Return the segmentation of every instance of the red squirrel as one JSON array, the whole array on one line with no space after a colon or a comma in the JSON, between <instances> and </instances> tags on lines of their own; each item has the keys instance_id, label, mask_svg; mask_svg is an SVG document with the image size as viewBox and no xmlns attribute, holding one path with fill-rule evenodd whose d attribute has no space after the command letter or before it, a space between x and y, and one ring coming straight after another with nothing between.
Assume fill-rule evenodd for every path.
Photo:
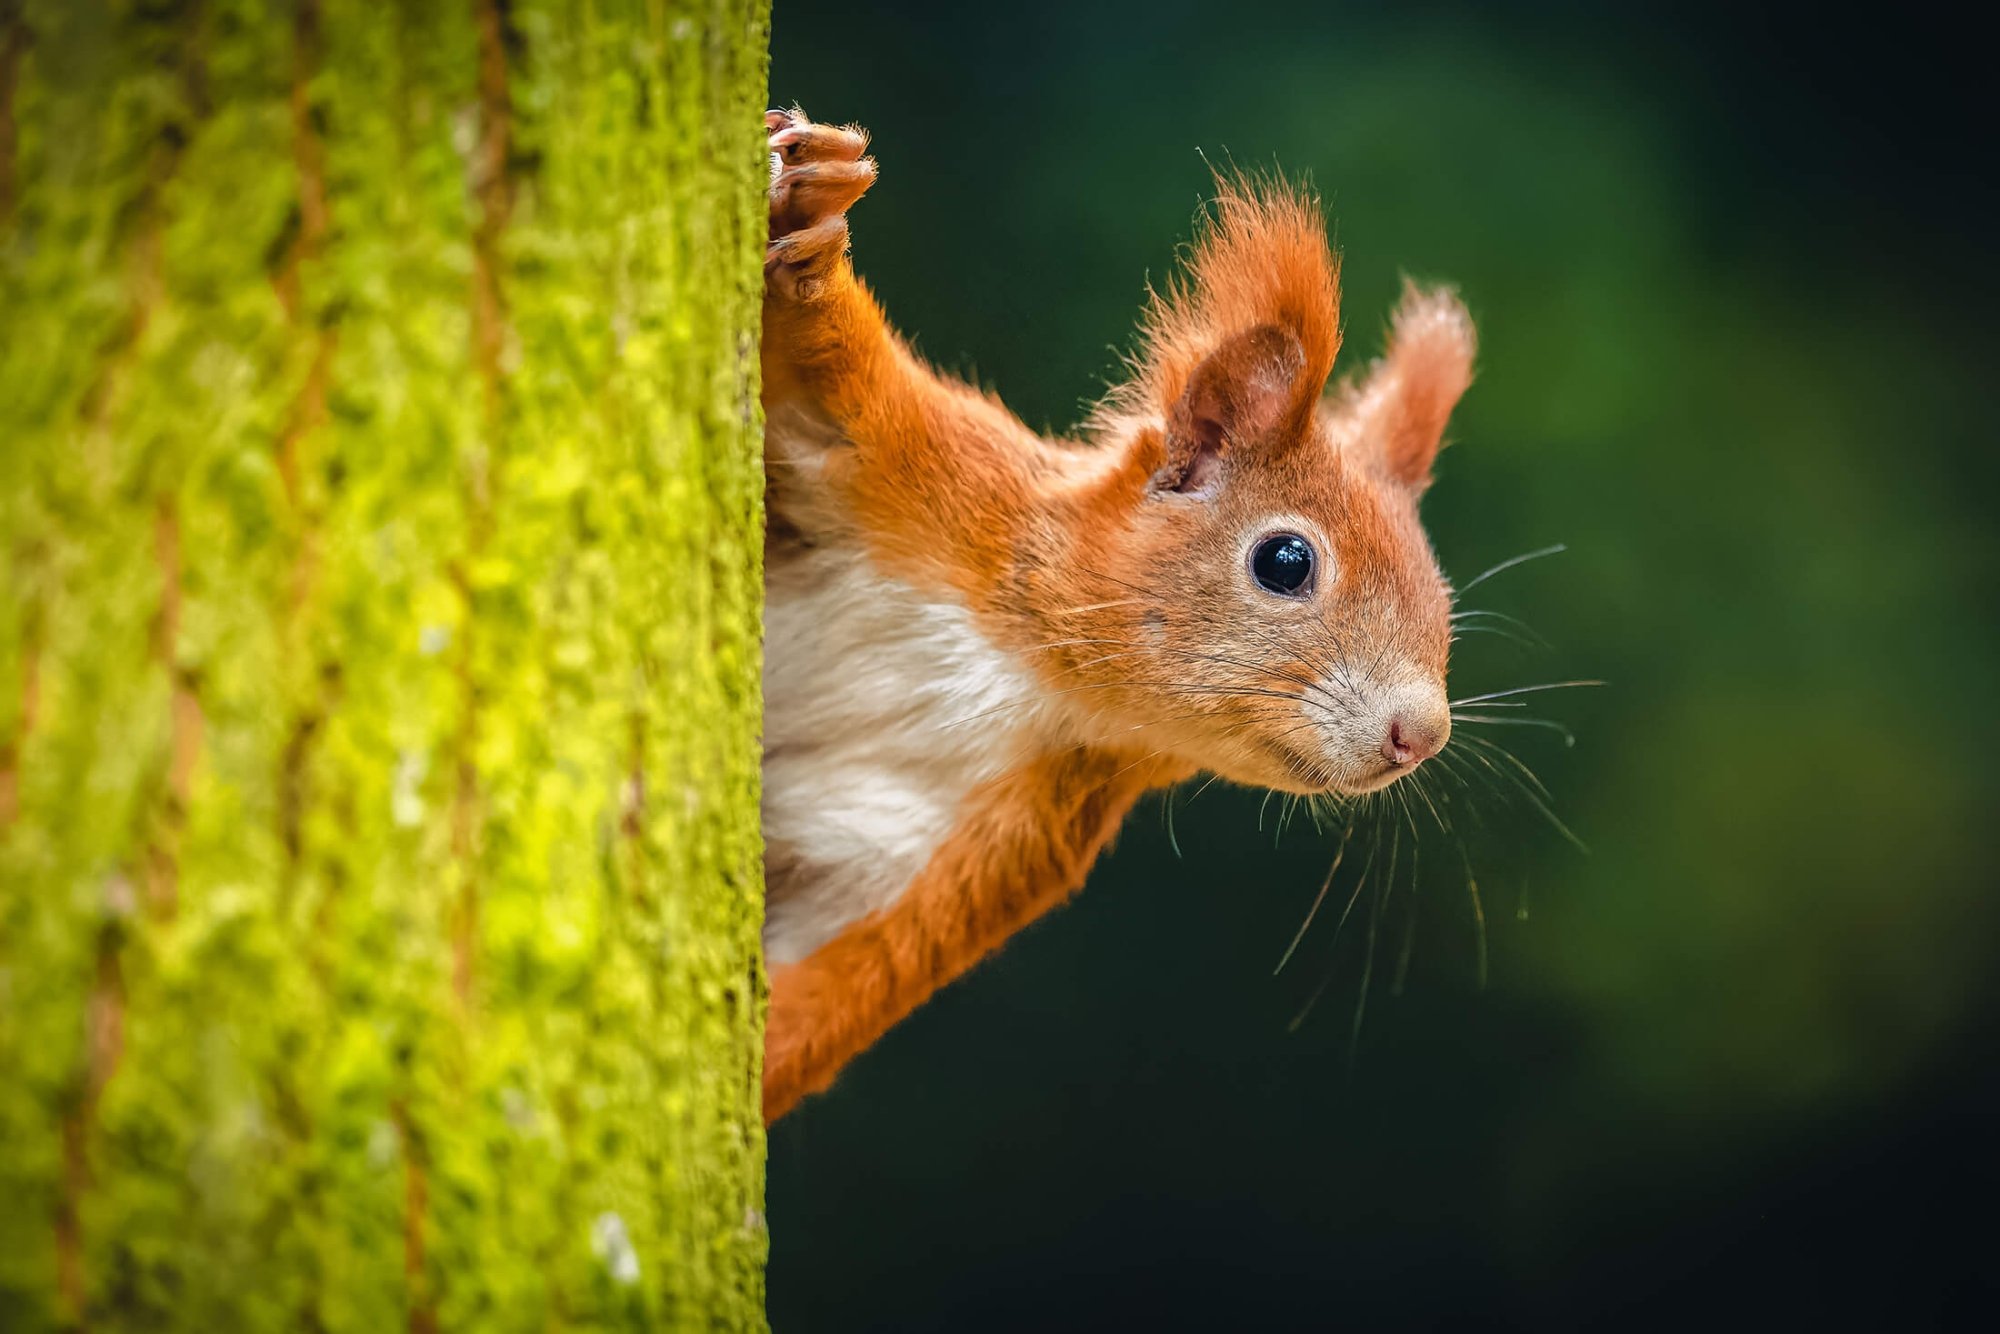
<instances>
[{"instance_id":1,"label":"red squirrel","mask_svg":"<svg viewBox=\"0 0 2000 1334\"><path fill-rule=\"evenodd\" d=\"M1173 283L1150 297L1127 381L1108 395L1076 441L1039 438L992 396L933 371L895 333L849 261L847 212L877 177L863 130L814 123L797 110L766 115L772 174L761 353L767 448L764 795L770 983L763 1111L773 1122L937 990L1075 890L1141 794L1202 772L1286 793L1356 796L1392 784L1446 745L1450 596L1417 513L1450 412L1472 378L1474 325L1450 291L1407 288L1383 357L1353 382L1325 392L1340 343L1338 268L1316 200L1280 181L1221 180L1211 219Z\"/></svg>"}]
</instances>

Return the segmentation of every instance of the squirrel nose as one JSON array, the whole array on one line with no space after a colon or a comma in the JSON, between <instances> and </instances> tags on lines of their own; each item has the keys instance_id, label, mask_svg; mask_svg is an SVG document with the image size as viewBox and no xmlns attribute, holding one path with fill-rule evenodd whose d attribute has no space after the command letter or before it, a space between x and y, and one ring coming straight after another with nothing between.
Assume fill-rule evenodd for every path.
<instances>
[{"instance_id":1,"label":"squirrel nose","mask_svg":"<svg viewBox=\"0 0 2000 1334\"><path fill-rule=\"evenodd\" d=\"M1413 766L1434 755L1441 749L1448 732L1447 727L1413 714L1399 711L1391 719L1380 751L1387 761L1397 767Z\"/></svg>"}]
</instances>

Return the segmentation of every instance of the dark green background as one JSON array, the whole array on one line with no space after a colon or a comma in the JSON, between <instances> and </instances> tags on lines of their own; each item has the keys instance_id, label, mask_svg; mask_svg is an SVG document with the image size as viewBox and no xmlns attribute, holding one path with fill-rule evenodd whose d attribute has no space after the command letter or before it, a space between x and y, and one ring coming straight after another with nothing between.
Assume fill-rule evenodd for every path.
<instances>
[{"instance_id":1,"label":"dark green background","mask_svg":"<svg viewBox=\"0 0 2000 1334\"><path fill-rule=\"evenodd\" d=\"M1425 512L1447 570L1458 578L1552 541L1571 549L1481 586L1472 601L1525 618L1551 648L1477 635L1458 646L1454 693L1586 675L1611 684L1536 701L1578 734L1497 733L1545 778L1588 856L1497 791L1452 795L1488 914L1491 981L1483 991L1459 841L1435 835L1383 916L1371 1007L1348 1065L1367 934L1322 917L1283 976L1270 973L1332 858L1334 838L1298 822L1279 840L1255 795L1216 788L1176 803L1177 857L1157 801L1139 813L1084 895L916 1015L771 1136L772 1316L779 1329L1340 1328L1974 1321L1994 1281L1999 923L1993 894L1995 595L1992 79L1979 43L1906 6L1855 19L1729 7L1182 4L836 7L777 2L772 99L872 129L882 182L854 213L856 263L929 356L997 388L1031 424L1066 429L1113 370L1148 277L1163 277L1208 185L1201 156L1307 174L1325 194L1346 259L1347 367L1373 353L1402 272L1457 281L1482 326L1484 356ZM1415 903L1408 986L1387 986ZM1327 996L1296 1034L1287 1021L1329 976Z\"/></svg>"}]
</instances>

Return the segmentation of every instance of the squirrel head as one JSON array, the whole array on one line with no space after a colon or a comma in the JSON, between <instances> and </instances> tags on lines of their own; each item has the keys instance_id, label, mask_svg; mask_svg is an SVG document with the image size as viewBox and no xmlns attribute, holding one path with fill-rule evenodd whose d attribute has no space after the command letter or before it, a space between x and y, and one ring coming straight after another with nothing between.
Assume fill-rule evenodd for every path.
<instances>
[{"instance_id":1,"label":"squirrel head","mask_svg":"<svg viewBox=\"0 0 2000 1334\"><path fill-rule=\"evenodd\" d=\"M1352 383L1326 394L1340 340L1337 268L1315 200L1282 185L1224 181L1212 223L1193 248L1183 277L1152 297L1132 378L1100 407L1093 429L1119 461L1114 475L1084 503L1059 580L1066 607L1052 608L1057 674L1102 731L1238 781L1291 792L1358 794L1388 785L1444 746L1451 726L1446 689L1451 597L1416 513L1452 408L1471 380L1475 338L1469 315L1450 292L1407 287L1383 357Z\"/></svg>"}]
</instances>

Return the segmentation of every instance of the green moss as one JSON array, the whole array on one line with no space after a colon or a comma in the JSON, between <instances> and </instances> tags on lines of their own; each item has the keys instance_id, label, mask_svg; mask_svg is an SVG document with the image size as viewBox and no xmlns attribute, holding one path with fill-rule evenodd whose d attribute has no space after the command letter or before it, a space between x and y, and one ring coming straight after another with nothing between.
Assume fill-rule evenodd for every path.
<instances>
[{"instance_id":1,"label":"green moss","mask_svg":"<svg viewBox=\"0 0 2000 1334\"><path fill-rule=\"evenodd\" d=\"M480 97L477 6L326 0L307 15L250 0L136 8L46 2L25 11L35 37L17 87L18 207L0 241L0 557L14 604L0 612L0 742L11 743L19 802L0 839L0 1196L0 1325L152 1329L761 1327L762 1319L758 770L761 475L755 374L765 5L555 1L507 6L505 100ZM477 176L482 131L506 117L512 206L496 214ZM480 265L502 295L496 323L475 316ZM478 335L498 329L497 372L474 353Z\"/></svg>"}]
</instances>

